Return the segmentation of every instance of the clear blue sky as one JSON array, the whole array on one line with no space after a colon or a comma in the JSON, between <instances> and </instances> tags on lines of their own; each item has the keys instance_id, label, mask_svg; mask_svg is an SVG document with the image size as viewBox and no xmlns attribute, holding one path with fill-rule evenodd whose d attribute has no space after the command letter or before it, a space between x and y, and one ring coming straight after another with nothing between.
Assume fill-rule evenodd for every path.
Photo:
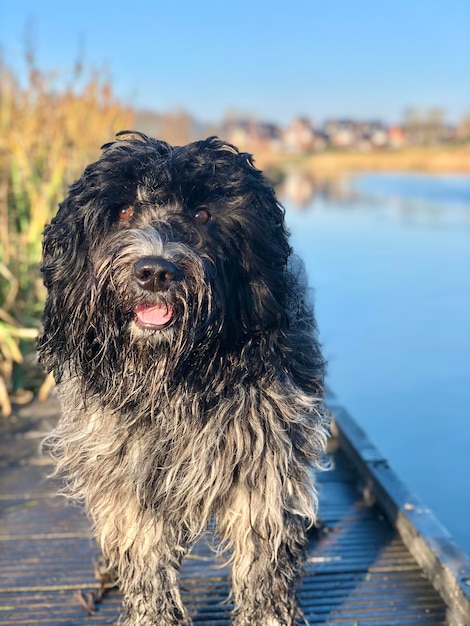
<instances>
[{"instance_id":1,"label":"clear blue sky","mask_svg":"<svg viewBox=\"0 0 470 626\"><path fill-rule=\"evenodd\" d=\"M0 0L0 43L6 63L20 67L28 21L38 61L43 69L59 69L66 77L78 56L90 67L106 67L118 96L131 105L162 111L177 107L184 108L202 121L218 121L228 109L234 109L282 124L297 114L309 116L318 122L336 116L379 117L390 122L400 121L404 108L411 106L423 109L443 107L451 122L470 111L470 0L302 0L266 1L258 0L130 1L126 2L22 0Z\"/></svg>"}]
</instances>

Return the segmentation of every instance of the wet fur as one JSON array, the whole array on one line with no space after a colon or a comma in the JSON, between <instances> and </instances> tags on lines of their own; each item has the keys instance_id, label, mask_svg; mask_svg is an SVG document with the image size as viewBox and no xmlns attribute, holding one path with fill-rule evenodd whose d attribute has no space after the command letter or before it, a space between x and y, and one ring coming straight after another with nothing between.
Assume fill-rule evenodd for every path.
<instances>
[{"instance_id":1,"label":"wet fur","mask_svg":"<svg viewBox=\"0 0 470 626\"><path fill-rule=\"evenodd\" d=\"M327 432L327 418L322 399L324 367L302 269L289 247L283 212L270 186L248 156L215 138L176 148L138 133L122 133L70 189L69 194L44 234L42 270L48 292L38 353L47 370L55 372L64 415L45 443L70 496L83 502L111 567L117 567L124 600L123 623L132 626L174 626L189 621L178 592L178 571L182 558L211 519L215 518L223 549L231 549L234 622L237 626L292 626L300 616L293 586L306 549L306 528L315 521L317 501L310 468L321 467ZM179 274L168 290L149 294L133 280L133 268L140 258L158 256L177 266ZM175 323L160 331L144 330L134 323L136 304L157 302L175 311ZM119 209L129 204L135 212L127 223L118 219ZM196 223L193 215L202 208L212 216L206 224Z\"/></svg>"}]
</instances>

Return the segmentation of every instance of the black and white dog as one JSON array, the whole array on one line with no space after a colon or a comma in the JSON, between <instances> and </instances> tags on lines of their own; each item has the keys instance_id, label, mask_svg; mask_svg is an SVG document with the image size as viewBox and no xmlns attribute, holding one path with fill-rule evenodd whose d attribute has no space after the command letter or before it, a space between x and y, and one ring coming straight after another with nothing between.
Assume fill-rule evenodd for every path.
<instances>
[{"instance_id":1,"label":"black and white dog","mask_svg":"<svg viewBox=\"0 0 470 626\"><path fill-rule=\"evenodd\" d=\"M230 549L236 626L292 626L300 617L293 586L306 549L306 530L315 520L317 501L310 468L321 467L329 422L323 402L324 363L301 269L289 246L283 211L269 185L248 155L214 137L178 148L127 130L106 146L100 159L86 168L44 233L42 271L48 292L39 347L40 358L48 371L54 371L64 416L46 442L68 494L84 503L105 556L116 570L124 599L123 624L135 626L171 626L189 622L178 589L178 570L184 555L211 519L215 519L223 548Z\"/></svg>"}]
</instances>

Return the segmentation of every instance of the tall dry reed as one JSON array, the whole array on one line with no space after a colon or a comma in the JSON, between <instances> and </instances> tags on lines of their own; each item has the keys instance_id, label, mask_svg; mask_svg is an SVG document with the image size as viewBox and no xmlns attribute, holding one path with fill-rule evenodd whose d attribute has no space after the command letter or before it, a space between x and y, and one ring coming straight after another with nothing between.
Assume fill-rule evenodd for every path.
<instances>
[{"instance_id":1,"label":"tall dry reed","mask_svg":"<svg viewBox=\"0 0 470 626\"><path fill-rule=\"evenodd\" d=\"M21 361L24 351L33 349L32 340L38 327L45 294L38 268L41 249L41 234L45 224L51 219L68 185L76 179L86 164L97 157L100 145L114 136L115 132L133 126L133 112L121 105L113 95L110 83L102 73L94 72L86 77L76 71L68 85L37 67L30 54L27 58L27 77L23 85L6 64L0 65L0 374L9 387L12 383L12 363Z\"/></svg>"}]
</instances>

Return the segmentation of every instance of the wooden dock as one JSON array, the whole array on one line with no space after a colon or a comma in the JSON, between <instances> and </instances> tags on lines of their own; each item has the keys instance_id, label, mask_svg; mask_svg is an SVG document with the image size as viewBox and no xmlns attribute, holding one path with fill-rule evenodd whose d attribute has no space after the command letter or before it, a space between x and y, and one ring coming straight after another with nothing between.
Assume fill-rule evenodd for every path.
<instances>
[{"instance_id":1,"label":"wooden dock","mask_svg":"<svg viewBox=\"0 0 470 626\"><path fill-rule=\"evenodd\" d=\"M322 527L311 534L306 567L299 586L300 602L309 624L412 626L416 624L470 626L470 562L434 517L398 480L388 465L350 417L339 407L332 407L335 418L332 443L335 468L318 476ZM0 624L66 626L114 624L119 613L120 601L118 590L109 591L90 616L82 605L100 586L93 571L98 552L90 533L88 522L81 511L55 495L57 487L45 478L51 467L38 453L39 441L58 418L58 408L53 400L43 404L32 404L1 424L0 464ZM196 545L182 567L183 597L195 624L210 626L224 626L230 623L230 605L226 602L230 585L230 571L219 563L205 540Z\"/></svg>"}]
</instances>

